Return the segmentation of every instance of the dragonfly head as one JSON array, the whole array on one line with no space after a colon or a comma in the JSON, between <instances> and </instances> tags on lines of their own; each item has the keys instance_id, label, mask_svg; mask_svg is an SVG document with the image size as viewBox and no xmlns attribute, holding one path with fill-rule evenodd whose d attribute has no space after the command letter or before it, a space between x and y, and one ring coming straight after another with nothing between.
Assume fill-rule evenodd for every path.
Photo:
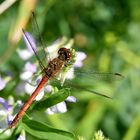
<instances>
[{"instance_id":1,"label":"dragonfly head","mask_svg":"<svg viewBox=\"0 0 140 140\"><path fill-rule=\"evenodd\" d=\"M72 55L70 49L64 48L60 48L58 51L58 58L63 61L69 61L72 57Z\"/></svg>"}]
</instances>

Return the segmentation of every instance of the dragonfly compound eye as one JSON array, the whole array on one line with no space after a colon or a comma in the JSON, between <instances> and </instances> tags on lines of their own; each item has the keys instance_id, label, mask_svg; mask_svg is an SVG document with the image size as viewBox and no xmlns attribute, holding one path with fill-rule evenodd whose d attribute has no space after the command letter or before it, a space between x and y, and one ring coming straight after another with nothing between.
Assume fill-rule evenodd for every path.
<instances>
[{"instance_id":1,"label":"dragonfly compound eye","mask_svg":"<svg viewBox=\"0 0 140 140\"><path fill-rule=\"evenodd\" d=\"M67 61L71 59L72 55L70 49L64 48L60 48L58 51L59 56L58 57L59 59L63 61Z\"/></svg>"}]
</instances>

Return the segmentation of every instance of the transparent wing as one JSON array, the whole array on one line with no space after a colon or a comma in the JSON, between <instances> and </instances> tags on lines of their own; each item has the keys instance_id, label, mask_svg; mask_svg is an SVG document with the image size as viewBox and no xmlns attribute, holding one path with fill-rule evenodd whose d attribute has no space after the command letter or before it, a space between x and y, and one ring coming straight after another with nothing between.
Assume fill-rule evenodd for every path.
<instances>
[{"instance_id":1,"label":"transparent wing","mask_svg":"<svg viewBox=\"0 0 140 140\"><path fill-rule=\"evenodd\" d=\"M68 80L68 79L65 81L63 86L65 87L69 87L74 88L79 90L83 90L88 92L94 94L105 97L106 98L112 99L112 97L108 96L109 94L103 92L103 93L98 92L92 89L94 84L97 83L97 80L102 81L102 80L108 82L106 81L110 82L116 80L114 81L119 80L120 80L125 77L118 73L108 73L92 72L88 72L76 70L74 74L75 78L71 80ZM95 83L92 82L94 81Z\"/></svg>"},{"instance_id":2,"label":"transparent wing","mask_svg":"<svg viewBox=\"0 0 140 140\"><path fill-rule=\"evenodd\" d=\"M26 45L27 43L29 48L30 47L34 53L39 63L41 70L44 70L45 67L40 58L38 54L37 50L34 45L34 43L31 38L31 36L27 33L29 32L25 32L24 29L22 29L25 41L26 41Z\"/></svg>"},{"instance_id":3,"label":"transparent wing","mask_svg":"<svg viewBox=\"0 0 140 140\"><path fill-rule=\"evenodd\" d=\"M93 94L104 97L110 99L114 99L106 94L101 93L91 89L86 88L82 86L71 84L69 83L71 86L73 88L86 91Z\"/></svg>"},{"instance_id":4,"label":"transparent wing","mask_svg":"<svg viewBox=\"0 0 140 140\"><path fill-rule=\"evenodd\" d=\"M39 56L41 60L44 65L45 66L46 66L48 62L52 60L53 58L57 57L57 54L58 50L64 45L65 47L68 42L68 39L65 37L60 38L53 42L50 46L46 46L45 41L44 41L40 31L39 28L36 17L34 12L32 12L31 17L32 26L33 30L33 34L36 35L34 36L38 38L36 38L38 49L38 56Z\"/></svg>"},{"instance_id":5,"label":"transparent wing","mask_svg":"<svg viewBox=\"0 0 140 140\"><path fill-rule=\"evenodd\" d=\"M97 80L109 81L109 82L113 81L120 80L125 77L119 73L108 73L94 72L88 72L90 71L86 72L80 71L79 70L75 70L74 74L75 76L75 78L79 78L84 77L90 79L92 79L96 81Z\"/></svg>"},{"instance_id":6,"label":"transparent wing","mask_svg":"<svg viewBox=\"0 0 140 140\"><path fill-rule=\"evenodd\" d=\"M46 68L48 61L50 61L49 53L46 52L45 49L46 48L45 41L44 42L42 35L41 37L41 32L40 32L36 17L34 12L32 12L31 15L31 20L33 33L36 41L37 46L37 50L38 50L37 54L39 57L42 63Z\"/></svg>"},{"instance_id":7,"label":"transparent wing","mask_svg":"<svg viewBox=\"0 0 140 140\"><path fill-rule=\"evenodd\" d=\"M84 91L83 90L96 95L104 97L110 99L114 99L111 97L107 95L109 94L105 93L101 93L96 91L92 89L90 89L90 85L88 88L86 83L86 85L81 85L77 82L74 80L66 80L63 85L63 87L64 87L68 88L66 87L80 90ZM54 79L50 81L49 80L49 84L54 85L58 87L60 86L61 88L60 81L55 78L56 79Z\"/></svg>"},{"instance_id":8,"label":"transparent wing","mask_svg":"<svg viewBox=\"0 0 140 140\"><path fill-rule=\"evenodd\" d=\"M38 73L34 73L28 80L26 80L27 83L33 86L36 86L40 83L39 82L42 78L42 72L36 72Z\"/></svg>"}]
</instances>

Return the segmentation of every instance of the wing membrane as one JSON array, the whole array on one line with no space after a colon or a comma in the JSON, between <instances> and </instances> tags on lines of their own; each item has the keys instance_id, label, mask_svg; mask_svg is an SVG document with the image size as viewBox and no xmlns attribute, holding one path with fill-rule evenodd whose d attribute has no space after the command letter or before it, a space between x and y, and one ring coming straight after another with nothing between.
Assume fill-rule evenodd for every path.
<instances>
[{"instance_id":1,"label":"wing membrane","mask_svg":"<svg viewBox=\"0 0 140 140\"><path fill-rule=\"evenodd\" d=\"M118 73L108 73L94 72L89 72L77 71L76 69L75 73L75 77L79 78L83 77L95 80L111 81L120 80L123 78L124 78L124 76Z\"/></svg>"},{"instance_id":2,"label":"wing membrane","mask_svg":"<svg viewBox=\"0 0 140 140\"><path fill-rule=\"evenodd\" d=\"M81 90L83 90L96 95L104 97L110 99L114 99L112 97L108 96L108 94L101 93L94 90L90 89L90 86L89 88L82 85L80 85L76 82L75 82L72 80L66 80L63 85L63 87L67 88L67 87L76 89ZM49 84L56 85L57 87L60 86L60 81L56 79L52 79L54 80L51 80Z\"/></svg>"},{"instance_id":3,"label":"wing membrane","mask_svg":"<svg viewBox=\"0 0 140 140\"><path fill-rule=\"evenodd\" d=\"M24 31L24 29L22 29L24 36L25 39L29 46L33 51L38 61L42 71L43 70L44 70L45 67L42 62L40 58L37 53L37 51L33 45L32 40L31 42L30 37L27 32Z\"/></svg>"},{"instance_id":4,"label":"wing membrane","mask_svg":"<svg viewBox=\"0 0 140 140\"><path fill-rule=\"evenodd\" d=\"M36 17L34 12L32 12L31 15L31 20L33 33L36 39L37 44L38 52L37 52L39 57L40 57L41 61L45 67L46 65L47 67L47 61L50 61L49 52L48 54L45 50L46 45L41 35L41 32L40 32Z\"/></svg>"}]
</instances>

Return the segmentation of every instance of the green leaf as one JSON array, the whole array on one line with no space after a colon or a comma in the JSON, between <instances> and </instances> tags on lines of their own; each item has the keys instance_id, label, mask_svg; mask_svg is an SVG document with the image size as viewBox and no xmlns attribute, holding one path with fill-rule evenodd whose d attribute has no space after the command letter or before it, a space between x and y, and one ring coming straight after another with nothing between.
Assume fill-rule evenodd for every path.
<instances>
[{"instance_id":1,"label":"green leaf","mask_svg":"<svg viewBox=\"0 0 140 140\"><path fill-rule=\"evenodd\" d=\"M53 128L47 125L40 122L34 121L36 120L23 119L22 126L25 131L27 131L27 132L35 137L42 139L53 140L57 138L58 139L65 140L69 140L74 139L74 135L71 133L66 131Z\"/></svg>"},{"instance_id":2,"label":"green leaf","mask_svg":"<svg viewBox=\"0 0 140 140\"><path fill-rule=\"evenodd\" d=\"M44 109L45 107L45 109L57 104L58 103L59 103L65 100L70 94L70 89L68 88L63 89L60 90L56 93L51 95L51 96L44 100L37 103L33 106L33 108L39 110L37 109L41 110L39 109Z\"/></svg>"}]
</instances>

